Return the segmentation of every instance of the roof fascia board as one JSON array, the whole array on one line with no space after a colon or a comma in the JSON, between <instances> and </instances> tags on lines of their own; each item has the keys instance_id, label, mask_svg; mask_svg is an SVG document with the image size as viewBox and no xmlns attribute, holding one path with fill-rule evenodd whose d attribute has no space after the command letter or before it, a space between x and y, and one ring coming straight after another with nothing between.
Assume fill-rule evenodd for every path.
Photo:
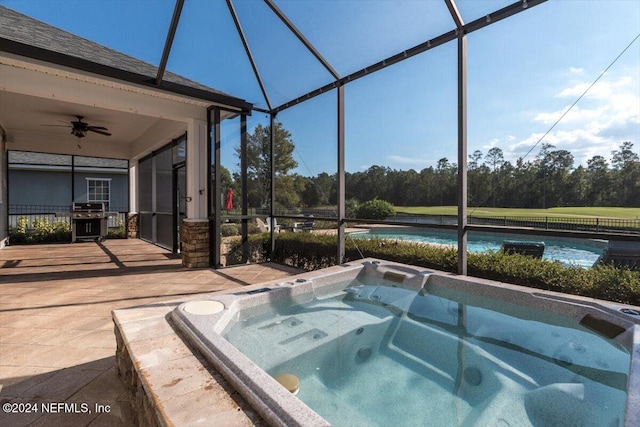
<instances>
[{"instance_id":1,"label":"roof fascia board","mask_svg":"<svg viewBox=\"0 0 640 427\"><path fill-rule=\"evenodd\" d=\"M0 53L0 73L2 73L2 90L13 93L45 98L82 105L90 105L111 110L179 121L183 121L192 117L206 117L206 109L210 102L174 94L164 91L152 90L146 87L101 76L96 76L76 70L12 55Z\"/></svg>"},{"instance_id":2,"label":"roof fascia board","mask_svg":"<svg viewBox=\"0 0 640 427\"><path fill-rule=\"evenodd\" d=\"M157 86L154 78L100 64L57 52L36 47L0 37L0 51L38 60L112 78L119 80L169 92L234 107L248 111L252 110L252 104L240 99L219 94L166 81Z\"/></svg>"}]
</instances>

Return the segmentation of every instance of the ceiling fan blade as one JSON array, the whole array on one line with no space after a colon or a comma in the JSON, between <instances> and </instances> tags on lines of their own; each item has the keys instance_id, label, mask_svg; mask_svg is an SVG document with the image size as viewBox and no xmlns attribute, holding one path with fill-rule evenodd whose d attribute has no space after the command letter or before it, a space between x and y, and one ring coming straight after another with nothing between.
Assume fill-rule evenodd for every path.
<instances>
[{"instance_id":1,"label":"ceiling fan blade","mask_svg":"<svg viewBox=\"0 0 640 427\"><path fill-rule=\"evenodd\" d=\"M86 130L93 132L104 135L109 136L113 135L112 134L107 132L105 132L101 130L97 130L96 128L92 127L90 128L89 128Z\"/></svg>"},{"instance_id":2,"label":"ceiling fan blade","mask_svg":"<svg viewBox=\"0 0 640 427\"><path fill-rule=\"evenodd\" d=\"M59 125L45 124L41 124L41 126L54 127L65 127L69 128L73 126L67 125Z\"/></svg>"},{"instance_id":3,"label":"ceiling fan blade","mask_svg":"<svg viewBox=\"0 0 640 427\"><path fill-rule=\"evenodd\" d=\"M108 128L101 126L88 126L87 129L90 130L102 130L107 131L108 129Z\"/></svg>"}]
</instances>

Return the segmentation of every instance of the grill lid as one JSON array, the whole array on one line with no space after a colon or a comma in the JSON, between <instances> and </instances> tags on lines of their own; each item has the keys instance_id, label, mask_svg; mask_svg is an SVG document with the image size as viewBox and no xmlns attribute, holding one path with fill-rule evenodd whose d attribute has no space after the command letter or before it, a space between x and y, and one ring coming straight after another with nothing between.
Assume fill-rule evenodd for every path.
<instances>
[{"instance_id":1,"label":"grill lid","mask_svg":"<svg viewBox=\"0 0 640 427\"><path fill-rule=\"evenodd\" d=\"M104 203L73 203L72 208L72 212L103 212L104 210Z\"/></svg>"}]
</instances>

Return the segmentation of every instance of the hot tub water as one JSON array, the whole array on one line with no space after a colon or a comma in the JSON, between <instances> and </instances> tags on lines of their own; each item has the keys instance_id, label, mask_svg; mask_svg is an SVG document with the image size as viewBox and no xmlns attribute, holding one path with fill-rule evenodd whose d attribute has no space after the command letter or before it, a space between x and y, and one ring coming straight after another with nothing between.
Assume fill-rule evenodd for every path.
<instances>
[{"instance_id":1,"label":"hot tub water","mask_svg":"<svg viewBox=\"0 0 640 427\"><path fill-rule=\"evenodd\" d=\"M462 425L539 425L553 420L555 425L619 425L624 418L629 353L616 343L602 338L577 324L534 310L520 310L520 318L454 300L401 288L395 284L356 280L346 285L344 291L303 304L291 306L273 305L269 312L244 311L222 335L270 375L293 374L301 380L298 397L332 424L360 426L417 425L447 426Z\"/></svg>"}]
</instances>

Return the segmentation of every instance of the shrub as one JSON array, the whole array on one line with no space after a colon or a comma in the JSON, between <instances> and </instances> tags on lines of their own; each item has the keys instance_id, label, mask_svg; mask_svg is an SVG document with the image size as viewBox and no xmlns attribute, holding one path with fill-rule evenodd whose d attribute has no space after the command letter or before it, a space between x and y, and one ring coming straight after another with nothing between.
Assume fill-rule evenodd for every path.
<instances>
[{"instance_id":1,"label":"shrub","mask_svg":"<svg viewBox=\"0 0 640 427\"><path fill-rule=\"evenodd\" d=\"M9 240L10 244L52 243L57 242L67 242L71 240L71 226L69 222L61 220L57 220L51 223L47 217L39 218L35 218L30 226L27 217L20 217L17 222L16 227L11 229L9 235Z\"/></svg>"},{"instance_id":2,"label":"shrub","mask_svg":"<svg viewBox=\"0 0 640 427\"><path fill-rule=\"evenodd\" d=\"M357 207L356 212L356 218L382 220L391 216L395 215L396 211L393 205L387 201L375 198L364 203Z\"/></svg>"},{"instance_id":3,"label":"shrub","mask_svg":"<svg viewBox=\"0 0 640 427\"><path fill-rule=\"evenodd\" d=\"M468 253L468 274L472 276L537 288L556 291L634 305L640 305L640 272L609 266L600 266L588 269L564 266L558 262L499 252L488 253ZM417 243L394 241L380 239L360 240L347 239L345 243L345 262L352 261L367 257L379 258L447 272L457 272L457 250L453 248L431 246ZM336 264L337 235L316 235L312 233L281 233L276 236L275 252L271 256L272 261L307 270L315 270ZM269 234L262 234L249 237L250 251L255 257L252 261L263 261L269 248Z\"/></svg>"},{"instance_id":4,"label":"shrub","mask_svg":"<svg viewBox=\"0 0 640 427\"><path fill-rule=\"evenodd\" d=\"M345 209L346 217L349 218L355 218L356 214L359 204L358 200L354 198L350 198L345 201Z\"/></svg>"},{"instance_id":5,"label":"shrub","mask_svg":"<svg viewBox=\"0 0 640 427\"><path fill-rule=\"evenodd\" d=\"M119 218L116 218L116 222L117 226L114 228L109 228L107 234L107 238L114 239L123 239L127 238L125 225L123 220Z\"/></svg>"},{"instance_id":6,"label":"shrub","mask_svg":"<svg viewBox=\"0 0 640 427\"><path fill-rule=\"evenodd\" d=\"M313 229L333 229L337 228L337 221L316 220L314 222Z\"/></svg>"},{"instance_id":7,"label":"shrub","mask_svg":"<svg viewBox=\"0 0 640 427\"><path fill-rule=\"evenodd\" d=\"M258 262L262 262L267 261L266 254L269 248L270 234L268 233L257 233L248 235L249 249L249 255L248 259L243 259L242 238L234 236L227 242L227 250L225 254L226 262L226 266L235 264L246 263L247 261Z\"/></svg>"},{"instance_id":8,"label":"shrub","mask_svg":"<svg viewBox=\"0 0 640 427\"><path fill-rule=\"evenodd\" d=\"M63 220L58 220L53 222L52 227L52 231L50 234L53 242L66 242L70 241L71 237L71 223Z\"/></svg>"},{"instance_id":9,"label":"shrub","mask_svg":"<svg viewBox=\"0 0 640 427\"><path fill-rule=\"evenodd\" d=\"M42 242L51 241L54 237L49 235L53 234L53 228L49 221L47 217L43 218L35 218L32 222L31 228L31 232L33 239Z\"/></svg>"},{"instance_id":10,"label":"shrub","mask_svg":"<svg viewBox=\"0 0 640 427\"><path fill-rule=\"evenodd\" d=\"M11 229L10 228L9 239L10 244L24 244L28 243L29 234L28 233L28 219L25 217L20 217L17 221L16 227Z\"/></svg>"},{"instance_id":11,"label":"shrub","mask_svg":"<svg viewBox=\"0 0 640 427\"><path fill-rule=\"evenodd\" d=\"M225 237L236 236L240 235L239 226L240 225L230 223L228 224L222 224L221 227L221 233L222 237Z\"/></svg>"},{"instance_id":12,"label":"shrub","mask_svg":"<svg viewBox=\"0 0 640 427\"><path fill-rule=\"evenodd\" d=\"M12 245L21 244L58 243L71 242L71 222L63 220L56 220L51 223L47 217L39 218L35 218L30 226L26 217L20 217L16 223L16 227L10 230L9 241ZM118 218L116 221L117 227L108 229L107 237L112 239L117 238L126 238L126 230L124 221Z\"/></svg>"},{"instance_id":13,"label":"shrub","mask_svg":"<svg viewBox=\"0 0 640 427\"><path fill-rule=\"evenodd\" d=\"M239 236L241 235L242 225L239 223L235 223L232 222L228 223L221 224L221 231L222 237L226 237ZM259 228L255 221L248 221L248 233L253 234L260 233Z\"/></svg>"},{"instance_id":14,"label":"shrub","mask_svg":"<svg viewBox=\"0 0 640 427\"><path fill-rule=\"evenodd\" d=\"M25 234L27 233L28 225L28 219L25 217L20 217L17 222L17 224L15 230L16 233Z\"/></svg>"}]
</instances>

